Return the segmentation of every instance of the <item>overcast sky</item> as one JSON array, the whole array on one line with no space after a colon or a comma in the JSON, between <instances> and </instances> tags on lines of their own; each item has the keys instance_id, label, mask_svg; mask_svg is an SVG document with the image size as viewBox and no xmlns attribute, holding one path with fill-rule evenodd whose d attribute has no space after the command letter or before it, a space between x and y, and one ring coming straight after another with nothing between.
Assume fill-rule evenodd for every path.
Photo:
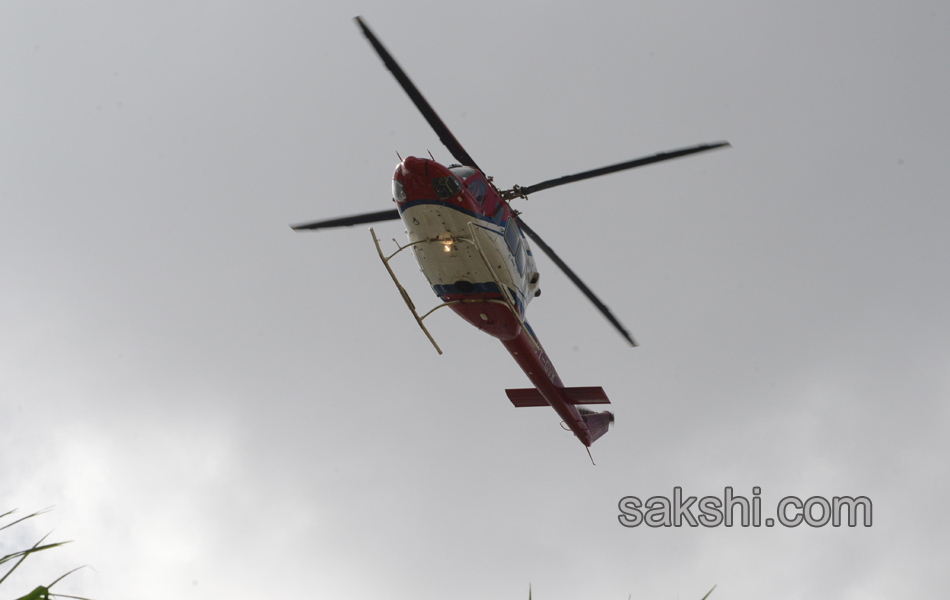
<instances>
[{"instance_id":1,"label":"overcast sky","mask_svg":"<svg viewBox=\"0 0 950 600\"><path fill-rule=\"evenodd\" d=\"M950 146L950 13L941 2L517 2L4 2L0 13L0 509L57 507L32 525L2 534L0 552L47 532L75 543L31 560L3 594L16 597L78 565L91 565L58 585L60 591L104 600L188 598L487 599L536 600L698 599L715 583L715 599L924 598L946 593L950 367ZM530 306L528 317L567 386L603 385L613 402L616 426L592 448L597 467L549 409L513 409L503 391L528 382L500 344L444 311L428 325L446 354L435 354L380 265L366 227L297 235L286 224L388 208L397 153L452 160L351 21L362 13L475 160L505 188L693 144L728 139L734 147L551 190L514 206L604 300L642 345L631 349L545 256L538 259L543 295ZM726 485L748 498L758 485L766 517L783 496L867 496L874 502L872 527L623 528L617 519L623 496L671 496L676 485L688 496L722 495ZM436 302L410 256L392 264L421 308ZM405 236L400 222L375 226L387 249Z\"/></svg>"}]
</instances>

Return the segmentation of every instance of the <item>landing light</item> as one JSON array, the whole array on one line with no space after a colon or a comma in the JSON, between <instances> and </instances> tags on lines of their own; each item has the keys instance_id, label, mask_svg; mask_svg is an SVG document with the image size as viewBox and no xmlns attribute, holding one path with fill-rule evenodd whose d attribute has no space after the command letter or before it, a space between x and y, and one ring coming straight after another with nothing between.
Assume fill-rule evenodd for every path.
<instances>
[{"instance_id":1,"label":"landing light","mask_svg":"<svg viewBox=\"0 0 950 600\"><path fill-rule=\"evenodd\" d=\"M446 253L451 252L452 244L452 243L450 240L449 242L445 242L444 246L444 250Z\"/></svg>"}]
</instances>

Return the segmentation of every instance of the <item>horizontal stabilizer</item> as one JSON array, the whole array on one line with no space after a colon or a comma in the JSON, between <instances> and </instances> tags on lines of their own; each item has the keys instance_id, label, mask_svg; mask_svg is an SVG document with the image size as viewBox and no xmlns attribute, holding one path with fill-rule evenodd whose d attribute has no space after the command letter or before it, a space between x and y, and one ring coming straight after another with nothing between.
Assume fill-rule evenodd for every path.
<instances>
[{"instance_id":1,"label":"horizontal stabilizer","mask_svg":"<svg viewBox=\"0 0 950 600\"><path fill-rule=\"evenodd\" d=\"M573 387L560 389L569 404L573 405L606 404L610 403L602 387L595 386L591 387ZM522 388L520 389L506 389L506 393L512 403L516 407L538 407L549 406L548 402L536 388Z\"/></svg>"}]
</instances>

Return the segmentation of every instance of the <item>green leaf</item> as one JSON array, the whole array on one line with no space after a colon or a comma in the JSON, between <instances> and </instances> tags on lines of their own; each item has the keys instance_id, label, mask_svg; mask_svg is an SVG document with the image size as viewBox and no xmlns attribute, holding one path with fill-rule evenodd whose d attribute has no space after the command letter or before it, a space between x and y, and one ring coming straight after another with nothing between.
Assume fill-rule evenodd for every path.
<instances>
[{"instance_id":1,"label":"green leaf","mask_svg":"<svg viewBox=\"0 0 950 600\"><path fill-rule=\"evenodd\" d=\"M49 600L49 591L47 587L39 586L27 595L22 597L16 600Z\"/></svg>"}]
</instances>

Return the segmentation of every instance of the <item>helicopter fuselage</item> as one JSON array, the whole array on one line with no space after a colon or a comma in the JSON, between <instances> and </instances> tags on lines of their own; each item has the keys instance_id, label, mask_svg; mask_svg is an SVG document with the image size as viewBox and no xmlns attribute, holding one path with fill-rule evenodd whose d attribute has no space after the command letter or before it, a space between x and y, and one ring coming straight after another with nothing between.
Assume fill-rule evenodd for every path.
<instances>
[{"instance_id":1,"label":"helicopter fuselage","mask_svg":"<svg viewBox=\"0 0 950 600\"><path fill-rule=\"evenodd\" d=\"M534 385L536 390L506 390L515 406L552 406L570 429L587 447L604 433L612 416L609 412L581 414L575 405L585 403L607 403L601 388L566 388L524 317L528 302L539 294L539 275L531 249L510 208L481 170L463 166L446 167L433 160L409 156L396 167L393 179L393 196L417 261L435 294L457 314L477 328L500 340ZM571 390L588 390L585 398L572 397Z\"/></svg>"},{"instance_id":2,"label":"helicopter fuselage","mask_svg":"<svg viewBox=\"0 0 950 600\"><path fill-rule=\"evenodd\" d=\"M512 217L511 211L480 171L467 167L447 168L432 160L409 157L397 166L393 181L394 197L417 261L435 294L446 302L458 302L451 305L456 312L476 327L503 341L513 339L521 330L516 319L523 319L528 302L538 293L539 274L529 245ZM472 300L503 300L496 310L485 312L486 306L475 306ZM515 309L513 315L507 306L508 302ZM516 317L513 328L511 317Z\"/></svg>"}]
</instances>

